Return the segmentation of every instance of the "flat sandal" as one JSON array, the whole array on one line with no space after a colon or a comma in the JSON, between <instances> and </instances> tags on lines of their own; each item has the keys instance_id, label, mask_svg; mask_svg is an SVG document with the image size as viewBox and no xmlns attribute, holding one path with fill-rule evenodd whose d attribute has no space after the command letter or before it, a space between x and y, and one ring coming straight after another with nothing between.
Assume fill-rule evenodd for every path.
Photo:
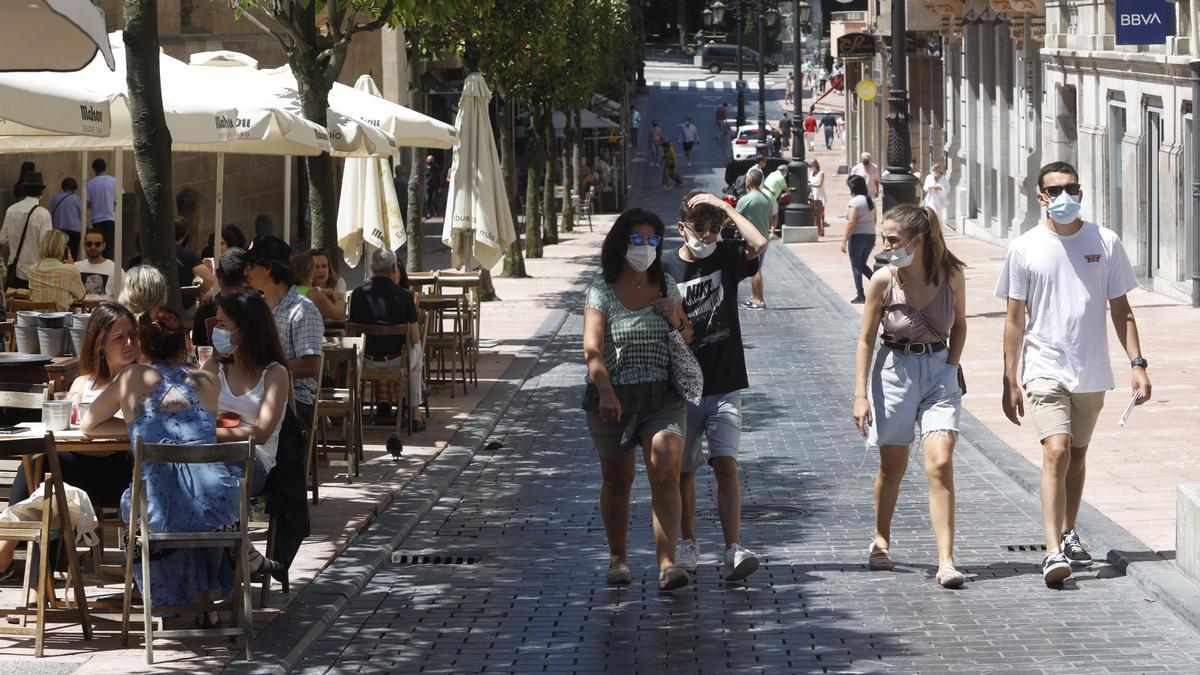
<instances>
[{"instance_id":1,"label":"flat sandal","mask_svg":"<svg viewBox=\"0 0 1200 675\"><path fill-rule=\"evenodd\" d=\"M893 563L890 558L888 550L877 548L873 542L869 548L868 568L871 570L882 571L887 571L893 569Z\"/></svg>"}]
</instances>

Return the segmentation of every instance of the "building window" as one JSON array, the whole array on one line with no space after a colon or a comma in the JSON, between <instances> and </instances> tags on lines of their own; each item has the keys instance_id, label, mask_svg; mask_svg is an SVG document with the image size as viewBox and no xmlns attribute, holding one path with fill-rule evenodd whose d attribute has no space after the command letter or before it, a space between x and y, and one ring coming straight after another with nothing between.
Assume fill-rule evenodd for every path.
<instances>
[{"instance_id":1,"label":"building window","mask_svg":"<svg viewBox=\"0 0 1200 675\"><path fill-rule=\"evenodd\" d=\"M1109 227L1119 235L1123 235L1123 184L1124 180L1122 143L1126 130L1126 110L1123 104L1110 100L1107 141L1107 174L1109 182L1108 199L1108 207Z\"/></svg>"}]
</instances>

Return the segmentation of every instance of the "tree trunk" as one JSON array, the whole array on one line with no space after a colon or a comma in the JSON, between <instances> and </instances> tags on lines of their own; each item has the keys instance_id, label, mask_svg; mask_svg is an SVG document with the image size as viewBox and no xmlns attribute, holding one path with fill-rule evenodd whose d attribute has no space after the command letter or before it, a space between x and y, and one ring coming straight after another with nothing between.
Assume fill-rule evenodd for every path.
<instances>
[{"instance_id":1,"label":"tree trunk","mask_svg":"<svg viewBox=\"0 0 1200 675\"><path fill-rule=\"evenodd\" d=\"M311 244L313 248L322 248L329 252L329 264L340 267L341 256L335 254L337 247L337 234L336 230L338 201L335 186L333 159L328 152L306 158L309 181L308 190L311 215ZM298 49L289 58L290 66L297 80L303 116L323 129L327 128L328 95L332 85L323 68L306 52Z\"/></svg>"},{"instance_id":2,"label":"tree trunk","mask_svg":"<svg viewBox=\"0 0 1200 675\"><path fill-rule=\"evenodd\" d=\"M582 201L586 196L583 192L582 177L582 162L583 132L581 110L574 110L574 124L575 142L572 152L572 161L574 186Z\"/></svg>"},{"instance_id":3,"label":"tree trunk","mask_svg":"<svg viewBox=\"0 0 1200 675\"><path fill-rule=\"evenodd\" d=\"M160 86L158 19L156 0L125 0L123 36L128 58L126 76L133 133L133 148L137 175L141 242L144 263L153 265L166 275L170 291L169 304L178 311L182 307L174 244L173 208L171 191L172 139L165 119ZM123 208L119 194L118 208Z\"/></svg>"},{"instance_id":4,"label":"tree trunk","mask_svg":"<svg viewBox=\"0 0 1200 675\"><path fill-rule=\"evenodd\" d=\"M518 205L516 195L515 146L514 120L515 116L515 105L510 98L501 94L499 122L501 169L511 216L514 226L518 221ZM520 233L518 229L516 238L506 251L501 276L505 278L527 278L522 250Z\"/></svg>"},{"instance_id":5,"label":"tree trunk","mask_svg":"<svg viewBox=\"0 0 1200 675\"><path fill-rule=\"evenodd\" d=\"M572 154L574 142L574 116L572 111L565 111L563 135L564 146L561 155L561 167L564 196L562 210L562 232L574 232L574 203L571 195L576 194L573 177Z\"/></svg>"},{"instance_id":6,"label":"tree trunk","mask_svg":"<svg viewBox=\"0 0 1200 675\"><path fill-rule=\"evenodd\" d=\"M407 244L406 269L409 273L423 270L423 220L425 175L424 152L422 148L410 148L410 155L408 212L405 219ZM424 101L422 77L424 62L420 57L417 45L418 36L415 30L409 33L411 43L408 61L410 85L409 107L415 111L424 113Z\"/></svg>"},{"instance_id":7,"label":"tree trunk","mask_svg":"<svg viewBox=\"0 0 1200 675\"><path fill-rule=\"evenodd\" d=\"M548 245L557 244L559 239L558 232L557 212L554 206L554 196L556 183L555 176L555 171L557 159L557 148L556 135L553 123L553 112L551 106L545 105L544 123L545 147L543 205L544 222L543 229L543 243ZM563 201L567 201L565 193Z\"/></svg>"},{"instance_id":8,"label":"tree trunk","mask_svg":"<svg viewBox=\"0 0 1200 675\"><path fill-rule=\"evenodd\" d=\"M527 178L525 212L525 233L526 243L525 254L527 258L541 258L543 254L543 247L540 214L540 188L543 181L544 155L544 143L541 137L544 127L542 121L543 112L540 105L534 107L531 113L529 128L529 150L527 158Z\"/></svg>"}]
</instances>

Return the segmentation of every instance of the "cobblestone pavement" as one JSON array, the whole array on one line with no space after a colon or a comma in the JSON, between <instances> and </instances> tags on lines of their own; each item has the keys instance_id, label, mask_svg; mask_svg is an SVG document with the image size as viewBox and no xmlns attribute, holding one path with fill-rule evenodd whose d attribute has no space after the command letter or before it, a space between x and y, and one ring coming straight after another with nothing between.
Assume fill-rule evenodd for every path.
<instances>
[{"instance_id":1,"label":"cobblestone pavement","mask_svg":"<svg viewBox=\"0 0 1200 675\"><path fill-rule=\"evenodd\" d=\"M872 526L871 483L877 463L865 450L849 420L857 315L791 254L779 247L769 251L766 267L769 312L742 312L752 387L744 395L742 485L744 506L743 543L763 555L763 566L742 585L719 581L721 534L715 516L700 520L702 566L693 585L670 596L657 593L647 486L643 471L636 485L630 545L634 584L624 588L605 585L606 547L598 503L599 469L578 403L582 391L581 315L568 319L493 435L504 447L480 453L404 543L400 552L434 552L471 557L475 564L393 564L380 571L300 664L301 672L760 672L783 673L862 672L1200 672L1200 637L1113 568L1100 564L1071 578L1060 591L1047 589L1039 576L1040 551L1020 550L1041 540L1039 505L968 444L957 452L958 531L957 560L969 579L963 591L944 591L933 582L936 559L919 451L915 449L894 524L893 572L868 572L865 556ZM709 472L698 479L699 509L715 509L715 485ZM680 192L648 194L642 202L670 215Z\"/></svg>"}]
</instances>

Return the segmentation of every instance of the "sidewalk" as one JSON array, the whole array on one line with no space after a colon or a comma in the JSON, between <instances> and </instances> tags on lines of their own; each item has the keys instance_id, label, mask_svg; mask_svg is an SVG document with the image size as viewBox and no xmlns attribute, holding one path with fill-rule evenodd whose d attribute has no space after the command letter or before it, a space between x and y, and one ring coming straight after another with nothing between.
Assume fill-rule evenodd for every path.
<instances>
[{"instance_id":1,"label":"sidewalk","mask_svg":"<svg viewBox=\"0 0 1200 675\"><path fill-rule=\"evenodd\" d=\"M425 432L403 437L404 455L394 462L383 446L392 428L367 428L365 455L359 478L347 485L345 466L321 467L320 505L310 507L312 530L291 567L291 593L285 596L273 582L270 607L254 611L255 629L260 634L314 579L338 553L360 537L411 480L445 449L462 427L474 421L479 407L503 380L506 371L529 345L586 268L596 260L601 242L615 215L594 215L595 232L589 232L585 221L581 231L560 234L560 245L545 247L545 258L525 261L530 279L493 278L500 301L482 304L481 331L485 345L494 340L495 346L481 348L478 388L472 388L464 398L460 387L452 400L445 387L436 389L430 401L433 417ZM96 623L97 637L89 643L82 640L77 626L51 626L46 639L46 658L33 660L33 640L0 635L0 671L11 672L18 668L31 668L37 672L112 673L170 668L212 672L245 651L231 649L228 640L157 640L155 649L156 667L146 668L140 632L132 636L128 649L119 645L119 612L117 623ZM0 602L15 604L21 586L9 582L0 588ZM99 590L105 595L120 594L120 587L111 585ZM256 543L261 549L263 532Z\"/></svg>"},{"instance_id":2,"label":"sidewalk","mask_svg":"<svg viewBox=\"0 0 1200 675\"><path fill-rule=\"evenodd\" d=\"M752 387L744 392L740 458L743 511L742 541L763 556L759 570L742 585L719 581L721 532L715 516L712 472L697 475L701 561L695 585L666 596L656 591L648 486L639 458L629 537L633 585L608 586L603 579L608 557L597 499L600 470L578 403L584 372L580 349L582 322L578 303L492 434L504 447L476 455L400 545L397 553L433 552L465 558L461 564L411 564L408 559L381 567L300 664L299 673L374 671L398 672L753 673L886 672L1195 672L1200 666L1200 637L1145 594L1133 580L1104 563L1076 575L1059 592L1044 587L1037 566L1042 553L1017 548L1039 538L1037 499L1018 487L970 443L956 457L959 509L958 563L970 580L959 593L938 588L933 579L935 558L919 450L904 483L894 529L895 572L867 572L866 553L872 522L871 483L876 467L847 419L854 353L849 348L858 323L843 301L784 249L767 251L773 310L740 312ZM639 202L664 215L674 208L678 193L662 192Z\"/></svg>"},{"instance_id":3,"label":"sidewalk","mask_svg":"<svg viewBox=\"0 0 1200 675\"><path fill-rule=\"evenodd\" d=\"M1131 394L1128 361L1109 324L1109 347L1116 387L1108 396L1089 453L1085 500L1156 551L1174 551L1176 487L1181 483L1200 480L1200 457L1194 452L1194 430L1200 427L1200 369L1195 360L1195 336L1200 334L1200 313L1180 302L1140 289L1128 295L1137 317L1143 352L1152 365L1149 370L1154 388L1152 401L1136 409L1123 429L1116 423ZM947 244L967 265L969 335L963 366L970 393L964 399L965 408L1001 439L1036 466L1041 466L1041 448L1029 423L1016 427L1003 416L1000 404L1000 387L1003 363L1002 338L1006 303L992 295L1006 249L947 231ZM788 245L818 276L848 300L855 294L848 259L839 250L848 195L844 177L829 175L825 185L831 201L827 206L827 220L833 225L821 243ZM825 167L825 152L822 146L816 155Z\"/></svg>"}]
</instances>

